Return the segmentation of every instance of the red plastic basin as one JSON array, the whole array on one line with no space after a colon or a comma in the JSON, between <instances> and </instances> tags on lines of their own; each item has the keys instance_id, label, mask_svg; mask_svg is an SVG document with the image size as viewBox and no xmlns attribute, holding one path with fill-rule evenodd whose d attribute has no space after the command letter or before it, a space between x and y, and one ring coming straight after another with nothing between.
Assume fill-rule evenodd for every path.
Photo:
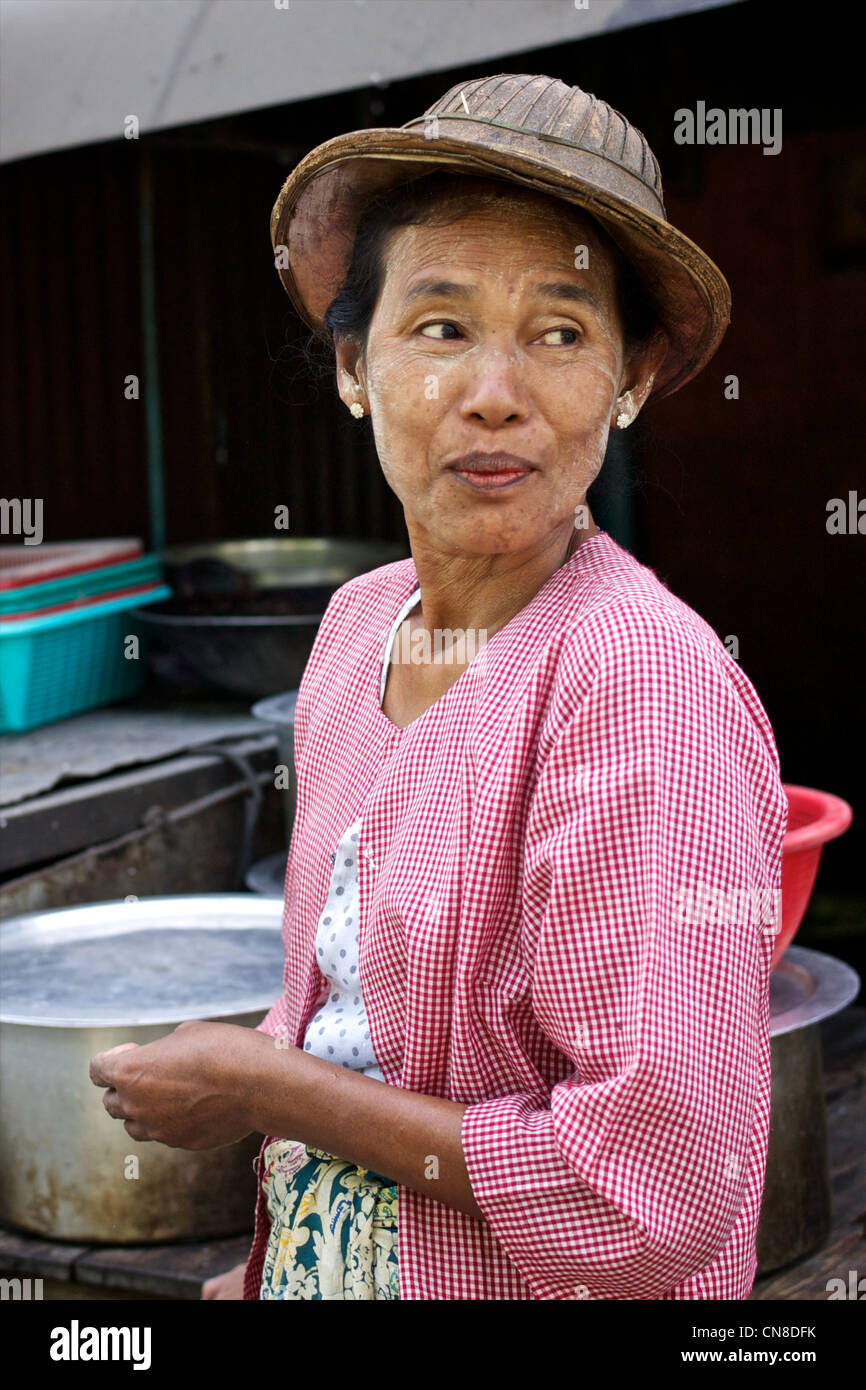
<instances>
[{"instance_id":1,"label":"red plastic basin","mask_svg":"<svg viewBox=\"0 0 866 1390\"><path fill-rule=\"evenodd\" d=\"M850 805L838 797L812 788L783 784L789 803L788 827L783 842L781 897L781 927L778 933L772 958L772 966L776 965L798 930L811 897L824 844L844 833L850 825L853 815Z\"/></svg>"}]
</instances>

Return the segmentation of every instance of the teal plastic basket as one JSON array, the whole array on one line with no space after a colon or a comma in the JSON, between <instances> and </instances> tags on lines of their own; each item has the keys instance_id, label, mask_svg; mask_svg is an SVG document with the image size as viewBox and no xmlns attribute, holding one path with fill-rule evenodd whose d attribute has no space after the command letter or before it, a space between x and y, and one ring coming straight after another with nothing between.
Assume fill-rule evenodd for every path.
<instances>
[{"instance_id":1,"label":"teal plastic basket","mask_svg":"<svg viewBox=\"0 0 866 1390\"><path fill-rule=\"evenodd\" d=\"M125 562L96 568L56 579L0 591L0 615L37 610L134 586L162 582L162 567L159 555L148 555Z\"/></svg>"},{"instance_id":2,"label":"teal plastic basket","mask_svg":"<svg viewBox=\"0 0 866 1390\"><path fill-rule=\"evenodd\" d=\"M161 583L145 593L105 600L83 608L0 624L0 733L24 731L135 695L142 686L145 675L145 634L134 630L139 642L138 659L127 659L124 654L125 639L130 633L130 614L133 609L171 597L171 587Z\"/></svg>"}]
</instances>

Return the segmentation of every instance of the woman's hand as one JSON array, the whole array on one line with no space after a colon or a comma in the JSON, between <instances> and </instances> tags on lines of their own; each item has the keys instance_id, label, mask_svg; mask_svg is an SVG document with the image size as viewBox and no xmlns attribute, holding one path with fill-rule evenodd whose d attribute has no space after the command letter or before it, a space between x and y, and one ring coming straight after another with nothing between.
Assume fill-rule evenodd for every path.
<instances>
[{"instance_id":1,"label":"woman's hand","mask_svg":"<svg viewBox=\"0 0 866 1390\"><path fill-rule=\"evenodd\" d=\"M195 1021L183 1023L166 1037L145 1045L126 1043L92 1057L89 1074L94 1085L106 1088L103 1104L111 1117L123 1120L126 1131L134 1141L157 1141L172 1147L196 1150L224 1147L245 1138L253 1130L247 1114L249 1059L261 1034L235 1025Z\"/></svg>"},{"instance_id":2,"label":"woman's hand","mask_svg":"<svg viewBox=\"0 0 866 1390\"><path fill-rule=\"evenodd\" d=\"M246 1263L242 1262L230 1270L222 1274L205 1281L202 1287L201 1300L242 1300Z\"/></svg>"},{"instance_id":3,"label":"woman's hand","mask_svg":"<svg viewBox=\"0 0 866 1390\"><path fill-rule=\"evenodd\" d=\"M293 1137L340 1156L479 1219L485 1219L472 1191L462 1151L461 1126L466 1104L408 1091L325 1061L262 1031L229 1024L185 1022L167 1037L146 1045L124 1044L92 1058L90 1073L93 1084L106 1088L104 1107L115 1118L122 1119L129 1136L138 1141L156 1140L169 1146L195 1150L227 1146L252 1132Z\"/></svg>"}]
</instances>

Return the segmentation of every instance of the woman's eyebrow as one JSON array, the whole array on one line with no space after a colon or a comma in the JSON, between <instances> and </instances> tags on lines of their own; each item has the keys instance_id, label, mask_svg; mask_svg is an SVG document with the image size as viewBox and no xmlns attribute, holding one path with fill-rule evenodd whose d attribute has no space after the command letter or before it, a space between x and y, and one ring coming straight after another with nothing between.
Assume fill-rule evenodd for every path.
<instances>
[{"instance_id":1,"label":"woman's eyebrow","mask_svg":"<svg viewBox=\"0 0 866 1390\"><path fill-rule=\"evenodd\" d=\"M548 297L570 302L586 303L598 313L602 314L602 307L595 295L587 289L569 282L546 282L533 285L533 293L538 297Z\"/></svg>"},{"instance_id":2,"label":"woman's eyebrow","mask_svg":"<svg viewBox=\"0 0 866 1390\"><path fill-rule=\"evenodd\" d=\"M477 294L477 286L464 284L441 279L426 279L418 282L411 287L405 297L405 302L409 303L421 297L453 298L468 299Z\"/></svg>"},{"instance_id":3,"label":"woman's eyebrow","mask_svg":"<svg viewBox=\"0 0 866 1390\"><path fill-rule=\"evenodd\" d=\"M421 298L451 298L468 300L477 295L478 286L441 279L426 279L417 282L409 289L405 297L405 302L409 303ZM539 282L531 287L534 298L552 298L560 300L587 304L600 314L603 309L597 298L591 291L570 282Z\"/></svg>"}]
</instances>

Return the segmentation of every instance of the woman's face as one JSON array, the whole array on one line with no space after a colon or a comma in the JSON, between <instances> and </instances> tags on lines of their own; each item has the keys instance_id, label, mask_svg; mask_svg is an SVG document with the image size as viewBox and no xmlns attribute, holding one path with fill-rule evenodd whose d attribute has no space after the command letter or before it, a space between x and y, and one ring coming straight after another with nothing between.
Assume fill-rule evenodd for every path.
<instances>
[{"instance_id":1,"label":"woman's face","mask_svg":"<svg viewBox=\"0 0 866 1390\"><path fill-rule=\"evenodd\" d=\"M421 541L447 554L474 556L538 551L558 531L571 535L576 510L600 469L619 395L637 381L633 405L643 404L640 388L654 364L625 368L612 256L581 212L528 191L518 190L472 208L459 222L446 226L410 226L392 231L385 242L383 282L363 356L338 343L339 387L346 404L358 399L369 408L379 460L390 485L403 504L413 549ZM499 476L478 474L467 455L512 455L512 468Z\"/></svg>"}]
</instances>

